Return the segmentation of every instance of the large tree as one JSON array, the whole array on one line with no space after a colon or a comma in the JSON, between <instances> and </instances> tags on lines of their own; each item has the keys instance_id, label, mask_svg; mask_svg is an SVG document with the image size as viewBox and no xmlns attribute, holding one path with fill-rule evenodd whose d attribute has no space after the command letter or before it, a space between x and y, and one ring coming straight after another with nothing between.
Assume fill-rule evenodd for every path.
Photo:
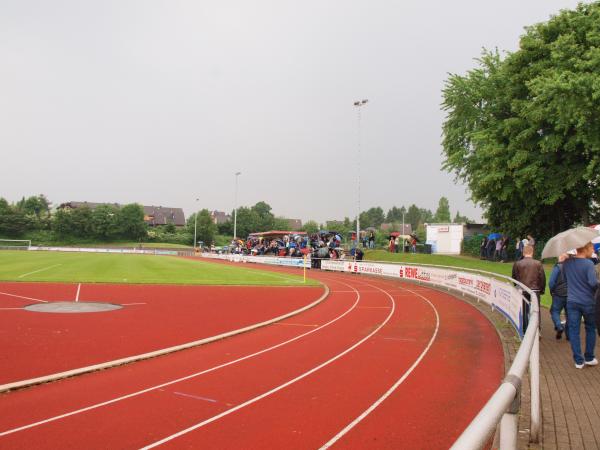
<instances>
[{"instance_id":1,"label":"large tree","mask_svg":"<svg viewBox=\"0 0 600 450\"><path fill-rule=\"evenodd\" d=\"M117 220L118 228L118 233L121 237L126 238L139 239L145 237L147 234L147 226L144 220L144 211L142 206L138 204L126 204L118 210Z\"/></svg>"},{"instance_id":2,"label":"large tree","mask_svg":"<svg viewBox=\"0 0 600 450\"><path fill-rule=\"evenodd\" d=\"M205 245L209 246L214 243L217 230L217 226L213 221L208 209L202 209L202 210L189 216L187 222L187 231L192 237L194 234L194 229L196 226L196 237L197 241L202 241ZM197 222L196 219L196 214L197 216Z\"/></svg>"},{"instance_id":3,"label":"large tree","mask_svg":"<svg viewBox=\"0 0 600 450\"><path fill-rule=\"evenodd\" d=\"M393 222L401 222L403 219L403 215L407 214L406 213L406 208L403 206L399 208L395 206L392 207L392 208L388 210L386 217L386 222L390 223Z\"/></svg>"},{"instance_id":4,"label":"large tree","mask_svg":"<svg viewBox=\"0 0 600 450\"><path fill-rule=\"evenodd\" d=\"M447 115L443 128L444 168L453 172L469 186L473 200L484 206L489 223L511 233L533 232L541 236L548 236L579 222L585 224L598 218L596 206L600 200L600 39L600 3L579 4L575 10L561 12L547 22L528 27L521 39L519 50L502 58L497 51L485 51L478 61L480 66L463 75L451 75L445 85L443 105Z\"/></svg>"},{"instance_id":5,"label":"large tree","mask_svg":"<svg viewBox=\"0 0 600 450\"><path fill-rule=\"evenodd\" d=\"M434 222L445 223L449 223L451 220L449 201L446 197L441 197L438 204L438 207L433 218Z\"/></svg>"}]
</instances>

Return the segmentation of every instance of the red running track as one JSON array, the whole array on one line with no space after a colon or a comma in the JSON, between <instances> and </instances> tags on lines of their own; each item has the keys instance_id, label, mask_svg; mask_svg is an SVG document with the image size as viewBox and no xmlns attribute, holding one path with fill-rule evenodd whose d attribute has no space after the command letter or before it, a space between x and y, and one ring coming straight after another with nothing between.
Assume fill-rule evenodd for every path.
<instances>
[{"instance_id":1,"label":"red running track","mask_svg":"<svg viewBox=\"0 0 600 450\"><path fill-rule=\"evenodd\" d=\"M330 297L318 306L286 321L204 346L143 362L6 394L0 397L0 448L138 448L159 445L169 448L319 448L329 443L338 448L448 448L495 390L503 374L503 354L498 335L489 321L471 306L447 294L398 282L359 276L317 273L312 275L327 282L331 290ZM360 421L355 420L376 404L373 410Z\"/></svg>"},{"instance_id":2,"label":"red running track","mask_svg":"<svg viewBox=\"0 0 600 450\"><path fill-rule=\"evenodd\" d=\"M125 305L122 309L109 312L67 314L35 313L21 308L38 300L52 301L74 301L79 284L39 283L0 283L0 384L42 376L140 354L206 338L268 320L303 307L315 301L323 292L322 287L293 287L289 288L267 287L147 285L81 284L78 301L94 301L115 303Z\"/></svg>"}]
</instances>

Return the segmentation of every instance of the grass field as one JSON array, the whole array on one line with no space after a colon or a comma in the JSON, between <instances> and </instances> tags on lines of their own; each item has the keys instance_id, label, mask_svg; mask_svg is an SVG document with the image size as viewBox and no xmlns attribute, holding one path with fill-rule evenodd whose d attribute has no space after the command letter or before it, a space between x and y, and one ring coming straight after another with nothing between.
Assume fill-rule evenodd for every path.
<instances>
[{"instance_id":1,"label":"grass field","mask_svg":"<svg viewBox=\"0 0 600 450\"><path fill-rule=\"evenodd\" d=\"M404 253L390 253L384 250L373 250L365 252L365 260L378 261L384 261L439 265L458 267L491 272L511 277L513 262L503 263L486 261L467 256L433 255ZM546 293L541 300L542 305L549 307L551 303L551 298L548 287ZM546 277L548 281L553 265L545 265Z\"/></svg>"},{"instance_id":2,"label":"grass field","mask_svg":"<svg viewBox=\"0 0 600 450\"><path fill-rule=\"evenodd\" d=\"M256 270L247 266L234 266L167 256L123 254L77 253L13 251L0 251L0 281L85 282L122 283L228 285L252 285L283 286L304 285L302 277L293 275ZM315 281L307 280L307 285L317 285Z\"/></svg>"}]
</instances>

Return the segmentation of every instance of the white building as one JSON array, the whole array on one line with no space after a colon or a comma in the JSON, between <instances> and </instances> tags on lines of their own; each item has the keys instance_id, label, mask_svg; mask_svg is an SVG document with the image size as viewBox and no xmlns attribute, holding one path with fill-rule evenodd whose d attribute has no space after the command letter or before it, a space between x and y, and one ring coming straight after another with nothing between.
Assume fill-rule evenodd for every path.
<instances>
[{"instance_id":1,"label":"white building","mask_svg":"<svg viewBox=\"0 0 600 450\"><path fill-rule=\"evenodd\" d=\"M464 224L459 224L443 223L441 224L426 224L426 243L432 245L432 253L445 254L461 254L461 246L464 235Z\"/></svg>"}]
</instances>

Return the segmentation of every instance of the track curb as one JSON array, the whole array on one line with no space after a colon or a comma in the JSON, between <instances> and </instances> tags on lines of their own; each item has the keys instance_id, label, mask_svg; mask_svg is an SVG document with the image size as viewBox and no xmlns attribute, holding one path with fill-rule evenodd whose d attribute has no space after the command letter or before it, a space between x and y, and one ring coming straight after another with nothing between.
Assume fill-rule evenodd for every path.
<instances>
[{"instance_id":1,"label":"track curb","mask_svg":"<svg viewBox=\"0 0 600 450\"><path fill-rule=\"evenodd\" d=\"M326 284L320 283L324 290L323 294L315 301L298 309L274 318L255 324L209 337L187 343L128 357L102 363L25 380L18 381L0 385L0 393L4 393L40 384L47 383L106 369L128 364L161 356L196 347L251 331L261 328L297 315L310 309L316 306L322 302L329 296L330 290Z\"/></svg>"}]
</instances>

